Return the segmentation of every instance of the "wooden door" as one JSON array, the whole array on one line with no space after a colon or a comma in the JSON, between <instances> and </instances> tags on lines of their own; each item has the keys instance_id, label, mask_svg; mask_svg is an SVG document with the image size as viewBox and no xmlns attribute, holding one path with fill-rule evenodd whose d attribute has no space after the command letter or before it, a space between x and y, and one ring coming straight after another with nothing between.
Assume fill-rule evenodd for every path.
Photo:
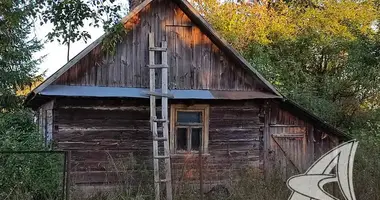
<instances>
[{"instance_id":1,"label":"wooden door","mask_svg":"<svg viewBox=\"0 0 380 200\"><path fill-rule=\"evenodd\" d=\"M280 125L270 125L270 144L269 157L272 161L274 165L272 165L274 172L280 173L284 180L293 175L297 174L302 173L306 170L307 158L307 136L306 138L307 129L305 126L299 125Z\"/></svg>"}]
</instances>

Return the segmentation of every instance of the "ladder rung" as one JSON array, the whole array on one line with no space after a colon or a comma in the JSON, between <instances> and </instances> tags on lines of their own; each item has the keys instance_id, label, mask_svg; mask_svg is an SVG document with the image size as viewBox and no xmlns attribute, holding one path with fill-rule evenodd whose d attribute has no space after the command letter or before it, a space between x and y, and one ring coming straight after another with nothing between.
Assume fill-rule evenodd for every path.
<instances>
[{"instance_id":1,"label":"ladder rung","mask_svg":"<svg viewBox=\"0 0 380 200\"><path fill-rule=\"evenodd\" d=\"M168 122L168 120L164 119L153 119L153 122Z\"/></svg>"},{"instance_id":2,"label":"ladder rung","mask_svg":"<svg viewBox=\"0 0 380 200\"><path fill-rule=\"evenodd\" d=\"M167 51L167 48L157 47L150 47L149 50L152 51L159 51L163 52Z\"/></svg>"},{"instance_id":3,"label":"ladder rung","mask_svg":"<svg viewBox=\"0 0 380 200\"><path fill-rule=\"evenodd\" d=\"M167 138L163 137L156 137L152 139L155 141L167 141Z\"/></svg>"},{"instance_id":4,"label":"ladder rung","mask_svg":"<svg viewBox=\"0 0 380 200\"><path fill-rule=\"evenodd\" d=\"M166 159L170 158L170 156L154 156L154 159Z\"/></svg>"},{"instance_id":5,"label":"ladder rung","mask_svg":"<svg viewBox=\"0 0 380 200\"><path fill-rule=\"evenodd\" d=\"M154 92L149 91L145 92L146 94L152 96L161 97L174 98L174 95L172 94L167 93L165 94L166 93Z\"/></svg>"},{"instance_id":6,"label":"ladder rung","mask_svg":"<svg viewBox=\"0 0 380 200\"><path fill-rule=\"evenodd\" d=\"M168 68L168 65L164 64L156 64L154 65L147 65L147 67L149 67L151 69L157 69Z\"/></svg>"}]
</instances>

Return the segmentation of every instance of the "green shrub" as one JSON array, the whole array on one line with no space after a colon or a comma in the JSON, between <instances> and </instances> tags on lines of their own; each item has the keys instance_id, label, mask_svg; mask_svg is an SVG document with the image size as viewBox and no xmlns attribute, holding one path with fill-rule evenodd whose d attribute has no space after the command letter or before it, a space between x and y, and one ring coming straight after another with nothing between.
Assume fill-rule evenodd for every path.
<instances>
[{"instance_id":1,"label":"green shrub","mask_svg":"<svg viewBox=\"0 0 380 200\"><path fill-rule=\"evenodd\" d=\"M0 180L0 199L5 199L14 200L18 199L45 200L62 199L63 164L64 160L62 154L38 153L4 153L4 151L42 151L46 150L42 136L39 132L33 120L31 112L24 110L5 113L0 113L0 152Z\"/></svg>"}]
</instances>

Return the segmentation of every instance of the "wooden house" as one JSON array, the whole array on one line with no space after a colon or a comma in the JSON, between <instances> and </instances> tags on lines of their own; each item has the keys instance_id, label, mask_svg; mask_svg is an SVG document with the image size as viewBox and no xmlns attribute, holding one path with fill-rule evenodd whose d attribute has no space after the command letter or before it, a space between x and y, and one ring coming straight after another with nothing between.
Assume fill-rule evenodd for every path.
<instances>
[{"instance_id":1,"label":"wooden house","mask_svg":"<svg viewBox=\"0 0 380 200\"><path fill-rule=\"evenodd\" d=\"M71 180L73 185L96 185L117 182L118 172L107 169L111 161L121 160L131 156L152 170L158 155L153 148L168 150L165 167L170 167L169 174L165 174L166 184L172 184L174 191L180 182L202 183L206 190L215 185L226 184L242 169L256 169L264 174L278 167L285 176L306 170L314 160L346 138L346 135L283 96L248 63L242 56L220 37L193 7L185 0L146 0L138 3L122 21L129 32L117 46L114 54L107 53L102 48L103 36L91 44L29 94L26 104L39 112L39 124L48 143L52 141L52 149L71 151ZM169 139L156 140L151 131L159 132L160 118L152 115L153 109L168 113L168 118L160 120L169 122L167 126ZM160 85L167 79L168 91ZM168 76L163 78L161 71L166 69ZM160 104L169 96L168 105Z\"/></svg>"}]
</instances>

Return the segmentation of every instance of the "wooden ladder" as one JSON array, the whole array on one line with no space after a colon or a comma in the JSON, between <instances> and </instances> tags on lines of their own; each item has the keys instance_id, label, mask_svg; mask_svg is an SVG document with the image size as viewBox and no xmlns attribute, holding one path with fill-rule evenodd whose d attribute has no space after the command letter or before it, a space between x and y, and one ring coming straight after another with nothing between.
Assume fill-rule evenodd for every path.
<instances>
[{"instance_id":1,"label":"wooden ladder","mask_svg":"<svg viewBox=\"0 0 380 200\"><path fill-rule=\"evenodd\" d=\"M168 76L167 53L167 41L162 41L161 47L155 47L154 37L154 33L149 33L149 65L148 65L150 73L150 89L148 93L150 97L150 117L151 129L153 136L153 158L154 176L155 196L155 200L160 200L160 187L162 183L166 183L166 200L172 200L172 192L171 169L169 141L169 134L168 103L168 98L173 97L168 92ZM162 76L161 91L156 89L156 77L155 75L156 69L161 69L161 78ZM161 98L161 118L157 118L156 98ZM155 52L161 52L162 62L161 64L155 64ZM164 152L159 153L159 147L162 147L163 142L163 146ZM164 160L164 165L160 165L160 160ZM164 175L160 174L163 169ZM161 128L158 128L158 124L160 124ZM162 131L162 135L158 134Z\"/></svg>"}]
</instances>

